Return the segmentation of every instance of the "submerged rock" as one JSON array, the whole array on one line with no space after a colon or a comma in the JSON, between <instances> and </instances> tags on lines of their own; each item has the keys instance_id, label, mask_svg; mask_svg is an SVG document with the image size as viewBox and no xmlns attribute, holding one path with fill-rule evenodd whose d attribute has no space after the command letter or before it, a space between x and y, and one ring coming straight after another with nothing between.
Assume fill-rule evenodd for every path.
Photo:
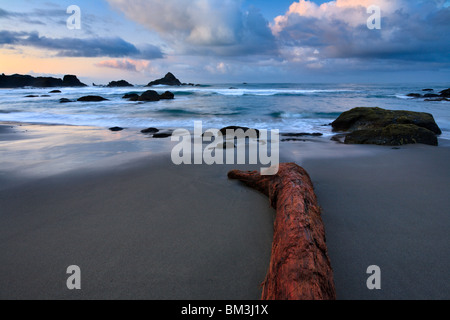
<instances>
[{"instance_id":1,"label":"submerged rock","mask_svg":"<svg viewBox=\"0 0 450 320\"><path fill-rule=\"evenodd\" d=\"M140 96L138 97L137 101L158 101L160 100L160 96L159 95L156 91L153 90L149 90L145 92Z\"/></svg>"},{"instance_id":2,"label":"submerged rock","mask_svg":"<svg viewBox=\"0 0 450 320\"><path fill-rule=\"evenodd\" d=\"M108 129L111 131L116 132L118 132L124 130L124 128L118 127L113 127Z\"/></svg>"},{"instance_id":3,"label":"submerged rock","mask_svg":"<svg viewBox=\"0 0 450 320\"><path fill-rule=\"evenodd\" d=\"M170 72L166 74L165 77L151 82L146 86L148 87L158 85L178 86L180 86L183 84Z\"/></svg>"},{"instance_id":4,"label":"submerged rock","mask_svg":"<svg viewBox=\"0 0 450 320\"><path fill-rule=\"evenodd\" d=\"M250 129L255 131L256 133L256 137L259 138L260 136L260 131L257 129L252 129L247 127L235 126L227 126L229 127L225 127L221 129L220 128L220 132L225 136L227 134L227 130L234 130L232 131L243 130L245 135L247 133L249 133L246 131L250 130Z\"/></svg>"},{"instance_id":5,"label":"submerged rock","mask_svg":"<svg viewBox=\"0 0 450 320\"><path fill-rule=\"evenodd\" d=\"M100 96L85 96L80 98L76 101L83 102L93 102L108 101L108 99L106 99Z\"/></svg>"},{"instance_id":6,"label":"submerged rock","mask_svg":"<svg viewBox=\"0 0 450 320\"><path fill-rule=\"evenodd\" d=\"M282 136L289 137L296 137L311 136L316 137L323 136L323 134L321 133L283 133Z\"/></svg>"},{"instance_id":7,"label":"submerged rock","mask_svg":"<svg viewBox=\"0 0 450 320\"><path fill-rule=\"evenodd\" d=\"M129 93L125 94L122 98L123 99L137 99L135 100L136 102L139 97L139 94L135 93Z\"/></svg>"},{"instance_id":8,"label":"submerged rock","mask_svg":"<svg viewBox=\"0 0 450 320\"><path fill-rule=\"evenodd\" d=\"M61 91L59 90L53 90L48 93L61 93Z\"/></svg>"},{"instance_id":9,"label":"submerged rock","mask_svg":"<svg viewBox=\"0 0 450 320\"><path fill-rule=\"evenodd\" d=\"M165 92L159 96L161 100L170 100L174 99L174 94L172 92L168 91Z\"/></svg>"},{"instance_id":10,"label":"submerged rock","mask_svg":"<svg viewBox=\"0 0 450 320\"><path fill-rule=\"evenodd\" d=\"M417 93L410 93L406 95L409 97L418 98L422 97L422 95Z\"/></svg>"},{"instance_id":11,"label":"submerged rock","mask_svg":"<svg viewBox=\"0 0 450 320\"><path fill-rule=\"evenodd\" d=\"M172 132L165 132L163 133L157 133L153 135L153 138L167 138L172 136Z\"/></svg>"},{"instance_id":12,"label":"submerged rock","mask_svg":"<svg viewBox=\"0 0 450 320\"><path fill-rule=\"evenodd\" d=\"M423 95L423 98L432 98L439 97L439 95L437 94L428 93L428 94Z\"/></svg>"},{"instance_id":13,"label":"submerged rock","mask_svg":"<svg viewBox=\"0 0 450 320\"><path fill-rule=\"evenodd\" d=\"M71 100L66 98L62 98L58 101L61 103L69 103L74 101Z\"/></svg>"},{"instance_id":14,"label":"submerged rock","mask_svg":"<svg viewBox=\"0 0 450 320\"><path fill-rule=\"evenodd\" d=\"M382 128L358 130L347 135L345 139L345 144L370 144L394 146L398 146L406 144L414 144L418 143L437 146L439 144L435 133L425 128L410 124L392 124Z\"/></svg>"},{"instance_id":15,"label":"submerged rock","mask_svg":"<svg viewBox=\"0 0 450 320\"><path fill-rule=\"evenodd\" d=\"M141 133L147 134L151 134L158 133L160 130L156 128L150 127L152 128L146 128L148 129L141 130Z\"/></svg>"}]
</instances>

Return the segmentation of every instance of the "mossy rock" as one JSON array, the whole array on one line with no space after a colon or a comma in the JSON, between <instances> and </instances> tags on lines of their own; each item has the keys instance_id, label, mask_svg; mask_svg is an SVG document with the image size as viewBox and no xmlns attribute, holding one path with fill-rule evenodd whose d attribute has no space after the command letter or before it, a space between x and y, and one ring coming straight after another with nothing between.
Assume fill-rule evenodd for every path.
<instances>
[{"instance_id":1,"label":"mossy rock","mask_svg":"<svg viewBox=\"0 0 450 320\"><path fill-rule=\"evenodd\" d=\"M382 128L357 130L346 135L345 144L371 144L391 146L398 146L408 144L415 144L417 143L438 146L438 141L435 133L425 128L410 124L393 124Z\"/></svg>"},{"instance_id":2,"label":"mossy rock","mask_svg":"<svg viewBox=\"0 0 450 320\"><path fill-rule=\"evenodd\" d=\"M435 134L442 134L432 115L428 113L407 111L387 110L380 108L370 108L358 107L343 113L332 123L333 131L352 131L366 129L380 129L393 124L410 124L430 130Z\"/></svg>"}]
</instances>

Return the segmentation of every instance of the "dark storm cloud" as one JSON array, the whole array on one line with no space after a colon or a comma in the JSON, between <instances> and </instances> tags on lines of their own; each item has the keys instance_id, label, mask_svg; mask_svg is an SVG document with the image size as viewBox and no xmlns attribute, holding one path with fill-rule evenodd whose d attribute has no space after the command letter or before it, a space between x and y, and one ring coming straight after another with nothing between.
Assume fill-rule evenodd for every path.
<instances>
[{"instance_id":1,"label":"dark storm cloud","mask_svg":"<svg viewBox=\"0 0 450 320\"><path fill-rule=\"evenodd\" d=\"M152 59L163 58L163 54L158 47L151 45L147 45L144 49L140 50L134 45L118 37L104 38L52 38L41 36L36 32L22 32L0 31L0 45L19 45L32 47L54 51L56 51L56 56L65 57L131 57L143 59Z\"/></svg>"}]
</instances>

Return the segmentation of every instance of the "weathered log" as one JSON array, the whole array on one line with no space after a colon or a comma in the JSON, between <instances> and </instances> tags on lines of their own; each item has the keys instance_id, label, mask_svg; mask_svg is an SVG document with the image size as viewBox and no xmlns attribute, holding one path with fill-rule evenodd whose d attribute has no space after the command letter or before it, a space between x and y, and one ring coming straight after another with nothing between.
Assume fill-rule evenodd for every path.
<instances>
[{"instance_id":1,"label":"weathered log","mask_svg":"<svg viewBox=\"0 0 450 320\"><path fill-rule=\"evenodd\" d=\"M311 180L307 172L301 167L293 163L285 163L280 165L278 173L272 176L262 176L256 171L252 172L235 170L228 172L229 179L237 179L249 186L269 196L271 206L276 209L276 216L274 224L274 232L269 270L263 283L262 300L334 300L336 296L332 270L326 244L325 232L321 216L321 210L318 204Z\"/></svg>"}]
</instances>

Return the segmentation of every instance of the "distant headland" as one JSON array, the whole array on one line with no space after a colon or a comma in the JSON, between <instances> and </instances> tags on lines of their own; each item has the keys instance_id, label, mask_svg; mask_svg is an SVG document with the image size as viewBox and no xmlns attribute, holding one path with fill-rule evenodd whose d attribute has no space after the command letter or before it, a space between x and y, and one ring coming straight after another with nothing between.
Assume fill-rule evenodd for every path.
<instances>
[{"instance_id":1,"label":"distant headland","mask_svg":"<svg viewBox=\"0 0 450 320\"><path fill-rule=\"evenodd\" d=\"M51 77L34 77L30 75L22 75L18 74L8 75L2 74L0 77L0 88L16 88L31 87L38 88L61 87L87 87L87 85L83 83L74 75L65 75L63 79ZM145 86L150 87L158 85L177 86L200 86L199 84L187 83L183 83L170 72L169 72L162 78L150 82ZM133 87L133 85L123 79L118 81L112 81L105 87ZM94 84L93 84L93 86L99 86Z\"/></svg>"}]
</instances>

